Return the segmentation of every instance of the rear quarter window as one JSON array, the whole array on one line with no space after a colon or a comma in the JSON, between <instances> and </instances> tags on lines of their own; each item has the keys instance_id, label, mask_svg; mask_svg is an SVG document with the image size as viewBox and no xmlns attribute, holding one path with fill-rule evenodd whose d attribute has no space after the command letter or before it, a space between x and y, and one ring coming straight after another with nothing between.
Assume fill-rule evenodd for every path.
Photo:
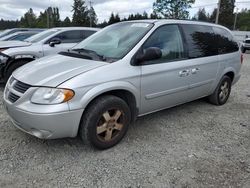
<instances>
[{"instance_id":1,"label":"rear quarter window","mask_svg":"<svg viewBox=\"0 0 250 188\"><path fill-rule=\"evenodd\" d=\"M218 48L219 54L223 54L235 52L239 50L239 47L236 41L234 41L233 35L228 31L225 29L218 27L213 27L213 29L215 33L215 40L218 45Z\"/></svg>"},{"instance_id":2,"label":"rear quarter window","mask_svg":"<svg viewBox=\"0 0 250 188\"><path fill-rule=\"evenodd\" d=\"M185 38L188 49L188 54L189 58L195 58L211 56L218 55L218 50L217 45L214 41L214 39L215 35L212 27L210 26L199 25L193 24L185 24L181 25Z\"/></svg>"}]
</instances>

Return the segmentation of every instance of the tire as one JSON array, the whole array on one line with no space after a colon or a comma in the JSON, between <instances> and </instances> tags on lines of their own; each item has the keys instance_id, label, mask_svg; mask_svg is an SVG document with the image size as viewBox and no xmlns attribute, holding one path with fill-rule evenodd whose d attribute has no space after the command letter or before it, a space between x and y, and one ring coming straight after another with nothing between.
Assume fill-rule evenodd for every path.
<instances>
[{"instance_id":1,"label":"tire","mask_svg":"<svg viewBox=\"0 0 250 188\"><path fill-rule=\"evenodd\" d=\"M4 73L4 78L3 78L5 83L6 83L14 71L18 68L28 63L29 62L31 61L25 60L18 60L14 62L11 62L10 66L8 66Z\"/></svg>"},{"instance_id":2,"label":"tire","mask_svg":"<svg viewBox=\"0 0 250 188\"><path fill-rule=\"evenodd\" d=\"M224 105L227 101L229 97L231 92L231 88L232 82L231 78L225 75L221 80L218 85L213 94L212 95L208 97L209 102L215 105Z\"/></svg>"},{"instance_id":3,"label":"tire","mask_svg":"<svg viewBox=\"0 0 250 188\"><path fill-rule=\"evenodd\" d=\"M244 47L242 50L242 53L246 53L246 49Z\"/></svg>"},{"instance_id":4,"label":"tire","mask_svg":"<svg viewBox=\"0 0 250 188\"><path fill-rule=\"evenodd\" d=\"M128 129L131 119L131 115L130 110L126 102L119 98L111 95L102 96L93 101L87 109L82 118L80 126L79 134L83 141L85 143L98 149L106 149L112 147L121 141L121 140L125 135Z\"/></svg>"}]
</instances>

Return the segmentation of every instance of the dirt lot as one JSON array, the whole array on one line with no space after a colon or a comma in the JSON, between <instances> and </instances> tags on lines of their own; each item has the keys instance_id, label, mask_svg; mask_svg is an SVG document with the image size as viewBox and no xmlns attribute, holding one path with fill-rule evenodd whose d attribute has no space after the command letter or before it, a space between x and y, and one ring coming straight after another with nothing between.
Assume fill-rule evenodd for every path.
<instances>
[{"instance_id":1,"label":"dirt lot","mask_svg":"<svg viewBox=\"0 0 250 188\"><path fill-rule=\"evenodd\" d=\"M246 55L242 71L242 77L239 83L234 87L228 103L221 107L211 105L202 100L193 102L141 118L132 126L124 140L114 148L104 151L97 151L84 146L79 138L54 140L45 141L37 139L22 132L13 127L2 105L0 105L0 187L127 187L220 187L250 187L250 55Z\"/></svg>"}]
</instances>

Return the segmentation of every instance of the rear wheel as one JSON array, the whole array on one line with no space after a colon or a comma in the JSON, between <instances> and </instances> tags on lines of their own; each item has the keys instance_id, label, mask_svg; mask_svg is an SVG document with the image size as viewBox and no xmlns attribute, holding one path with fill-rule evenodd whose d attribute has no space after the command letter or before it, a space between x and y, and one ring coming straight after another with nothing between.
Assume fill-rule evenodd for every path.
<instances>
[{"instance_id":1,"label":"rear wheel","mask_svg":"<svg viewBox=\"0 0 250 188\"><path fill-rule=\"evenodd\" d=\"M231 78L225 75L221 80L219 84L213 94L208 98L210 103L217 105L224 105L227 101L230 95L231 91L231 86L232 82Z\"/></svg>"},{"instance_id":2,"label":"rear wheel","mask_svg":"<svg viewBox=\"0 0 250 188\"><path fill-rule=\"evenodd\" d=\"M131 118L130 110L126 102L115 96L108 96L103 96L98 98L94 101L92 103L87 109L83 116L82 121L80 127L80 135L82 139L85 143L89 144L99 149L106 149L111 147L117 144L123 138L127 131Z\"/></svg>"},{"instance_id":3,"label":"rear wheel","mask_svg":"<svg viewBox=\"0 0 250 188\"><path fill-rule=\"evenodd\" d=\"M10 63L12 64L8 67L7 68L4 73L4 78L3 78L6 84L6 82L7 82L9 78L16 69L26 64L32 60L28 61L30 60L17 60L17 61Z\"/></svg>"}]
</instances>

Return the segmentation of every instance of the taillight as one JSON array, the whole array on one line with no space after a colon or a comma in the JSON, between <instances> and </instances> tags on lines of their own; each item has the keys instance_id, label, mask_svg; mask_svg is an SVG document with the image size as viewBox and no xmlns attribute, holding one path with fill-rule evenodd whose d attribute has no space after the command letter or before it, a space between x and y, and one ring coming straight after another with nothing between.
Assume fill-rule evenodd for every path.
<instances>
[{"instance_id":1,"label":"taillight","mask_svg":"<svg viewBox=\"0 0 250 188\"><path fill-rule=\"evenodd\" d=\"M244 57L242 53L241 56L241 65L243 63Z\"/></svg>"}]
</instances>

